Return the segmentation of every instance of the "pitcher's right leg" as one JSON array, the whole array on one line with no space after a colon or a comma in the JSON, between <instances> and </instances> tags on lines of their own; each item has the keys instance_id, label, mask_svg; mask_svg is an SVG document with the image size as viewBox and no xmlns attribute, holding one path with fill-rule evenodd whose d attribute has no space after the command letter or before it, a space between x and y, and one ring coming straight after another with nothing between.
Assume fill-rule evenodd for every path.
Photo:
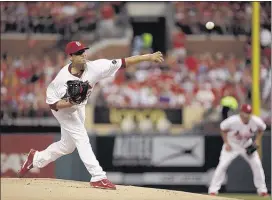
<instances>
[{"instance_id":1,"label":"pitcher's right leg","mask_svg":"<svg viewBox=\"0 0 272 200\"><path fill-rule=\"evenodd\" d=\"M61 129L61 140L52 144L42 151L37 151L34 156L33 163L33 167L42 168L46 166L50 163L54 161L60 157L71 153L75 150L76 147L70 135L62 128Z\"/></svg>"},{"instance_id":2,"label":"pitcher's right leg","mask_svg":"<svg viewBox=\"0 0 272 200\"><path fill-rule=\"evenodd\" d=\"M75 145L70 135L63 129L61 129L61 140L52 144L49 146L44 150L39 152L39 151L32 149L30 151L26 160L22 166L18 174L19 177L23 177L28 171L34 167L35 168L42 168L46 166L60 157L64 155L72 153L75 149Z\"/></svg>"}]
</instances>

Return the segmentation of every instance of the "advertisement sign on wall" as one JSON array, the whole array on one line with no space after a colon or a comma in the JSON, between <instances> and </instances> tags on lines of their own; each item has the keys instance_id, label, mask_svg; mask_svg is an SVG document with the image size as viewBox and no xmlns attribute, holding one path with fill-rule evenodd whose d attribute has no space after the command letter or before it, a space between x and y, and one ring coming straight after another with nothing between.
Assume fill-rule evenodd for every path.
<instances>
[{"instance_id":1,"label":"advertisement sign on wall","mask_svg":"<svg viewBox=\"0 0 272 200\"><path fill-rule=\"evenodd\" d=\"M33 148L37 150L43 150L49 145L54 142L54 135L43 135L25 134L21 134L1 134L1 177L17 177L17 174L21 166L25 160L30 149ZM55 178L55 167L54 163L49 164L49 165L42 169L33 168L25 177L39 178L37 177L50 178Z\"/></svg>"},{"instance_id":2,"label":"advertisement sign on wall","mask_svg":"<svg viewBox=\"0 0 272 200\"><path fill-rule=\"evenodd\" d=\"M189 166L194 167L199 166L203 166L205 159L205 142L203 136L181 137L169 137L165 136L159 137L144 136L140 136L134 135L136 136L125 137L127 136L119 136L115 137L113 151L113 166L136 166L134 165L142 166L167 167L176 167Z\"/></svg>"},{"instance_id":3,"label":"advertisement sign on wall","mask_svg":"<svg viewBox=\"0 0 272 200\"><path fill-rule=\"evenodd\" d=\"M94 123L97 124L120 124L121 121L127 117L131 116L138 122L142 120L147 118L152 120L151 121L154 123L158 122L160 119L165 118L169 120L172 124L181 125L182 123L182 109L174 109L152 108L141 109L127 108L115 108L99 107L95 107L94 116Z\"/></svg>"},{"instance_id":4,"label":"advertisement sign on wall","mask_svg":"<svg viewBox=\"0 0 272 200\"><path fill-rule=\"evenodd\" d=\"M153 141L152 150L152 166L165 167L169 166L176 167L190 166L193 167L200 167L204 165L205 159L205 142L203 136L193 136L189 137L178 138L172 137L155 137Z\"/></svg>"},{"instance_id":5,"label":"advertisement sign on wall","mask_svg":"<svg viewBox=\"0 0 272 200\"><path fill-rule=\"evenodd\" d=\"M132 134L130 135L121 135L97 137L96 154L101 165L106 171L108 176L114 183L121 184L128 184L146 186L170 188L173 189L181 186L185 191L199 191L206 192L219 158L222 142L216 137L207 138L203 135L181 135L177 136L163 135L148 135ZM225 179L224 184L227 183Z\"/></svg>"}]
</instances>

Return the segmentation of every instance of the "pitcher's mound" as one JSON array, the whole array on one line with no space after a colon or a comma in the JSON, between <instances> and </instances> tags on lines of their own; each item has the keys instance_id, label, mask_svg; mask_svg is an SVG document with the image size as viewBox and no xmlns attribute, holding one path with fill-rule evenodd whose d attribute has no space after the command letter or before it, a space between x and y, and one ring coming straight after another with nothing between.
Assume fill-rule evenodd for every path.
<instances>
[{"instance_id":1,"label":"pitcher's mound","mask_svg":"<svg viewBox=\"0 0 272 200\"><path fill-rule=\"evenodd\" d=\"M177 191L157 189L139 187L129 186L124 186L118 185L116 190L107 190L91 188L88 182L69 181L65 180L53 179L35 179L27 178L23 179L11 178L1 178L1 200L203 200L226 200L231 198L215 197L191 193Z\"/></svg>"}]
</instances>

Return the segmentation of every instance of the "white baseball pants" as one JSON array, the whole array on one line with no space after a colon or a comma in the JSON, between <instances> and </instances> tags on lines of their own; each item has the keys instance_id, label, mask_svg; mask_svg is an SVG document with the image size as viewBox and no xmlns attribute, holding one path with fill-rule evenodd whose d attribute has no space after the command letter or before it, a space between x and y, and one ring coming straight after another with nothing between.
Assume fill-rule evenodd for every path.
<instances>
[{"instance_id":1,"label":"white baseball pants","mask_svg":"<svg viewBox=\"0 0 272 200\"><path fill-rule=\"evenodd\" d=\"M243 157L247 162L250 166L253 173L253 178L254 184L257 189L257 193L267 192L267 189L265 181L265 176L261 161L258 152L256 151L250 156L248 156L243 148L234 148L233 147L231 151L226 151L225 146L226 145L223 145L220 156L218 165L213 176L209 189L208 193L215 193L217 194L220 189L222 184L225 179L227 169L231 162L239 155Z\"/></svg>"},{"instance_id":2,"label":"white baseball pants","mask_svg":"<svg viewBox=\"0 0 272 200\"><path fill-rule=\"evenodd\" d=\"M53 114L56 118L60 124L61 128L61 140L52 144L42 151L35 153L33 163L33 167L42 168L54 161L60 157L71 153L77 148L80 157L88 171L92 175L91 182L99 181L106 178L106 173L102 169L97 159L93 152L86 129L84 124L85 120L85 106L83 106L76 109L69 108L62 109L56 112L52 111Z\"/></svg>"}]
</instances>

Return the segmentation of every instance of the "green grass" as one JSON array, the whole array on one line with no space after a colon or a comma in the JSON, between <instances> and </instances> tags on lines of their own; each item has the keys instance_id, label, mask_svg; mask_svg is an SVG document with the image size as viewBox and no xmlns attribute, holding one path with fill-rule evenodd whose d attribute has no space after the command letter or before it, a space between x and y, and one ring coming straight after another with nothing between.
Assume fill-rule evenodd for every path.
<instances>
[{"instance_id":1,"label":"green grass","mask_svg":"<svg viewBox=\"0 0 272 200\"><path fill-rule=\"evenodd\" d=\"M271 196L267 197L261 197L256 194L236 194L232 193L234 194L220 194L217 196L227 197L240 199L247 200L270 200L271 198Z\"/></svg>"}]
</instances>

